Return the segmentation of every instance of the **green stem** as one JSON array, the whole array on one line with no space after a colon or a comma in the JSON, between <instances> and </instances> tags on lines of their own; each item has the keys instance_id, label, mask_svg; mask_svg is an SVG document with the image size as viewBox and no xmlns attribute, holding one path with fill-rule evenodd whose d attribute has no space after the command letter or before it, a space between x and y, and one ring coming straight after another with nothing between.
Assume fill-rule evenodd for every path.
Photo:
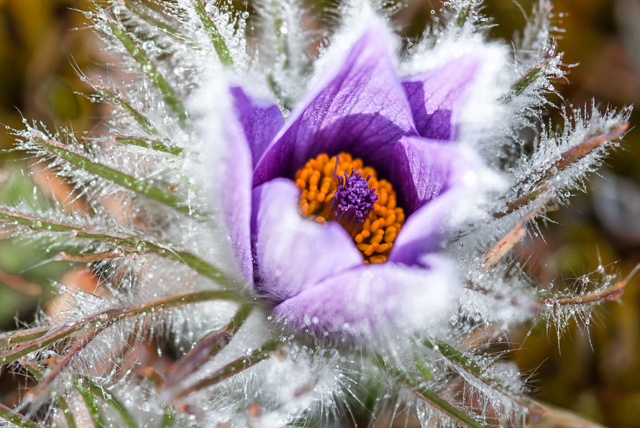
<instances>
[{"instance_id":1,"label":"green stem","mask_svg":"<svg viewBox=\"0 0 640 428\"><path fill-rule=\"evenodd\" d=\"M71 233L75 237L107 242L116 246L123 246L126 251L141 254L148 252L156 254L162 257L185 265L222 285L234 285L234 281L222 273L219 269L195 255L183 250L175 250L169 246L144 240L134 236L117 234L112 234L93 231L86 229L82 226L62 223L51 220L8 211L0 207L0 218L28 227L33 230ZM3 342L0 338L0 348Z\"/></svg>"},{"instance_id":2,"label":"green stem","mask_svg":"<svg viewBox=\"0 0 640 428\"><path fill-rule=\"evenodd\" d=\"M178 40L184 42L192 42L186 36L182 34L177 30L165 23L152 16L142 9L136 6L136 4L131 0L122 0L125 6L133 13L151 25L154 26Z\"/></svg>"},{"instance_id":3,"label":"green stem","mask_svg":"<svg viewBox=\"0 0 640 428\"><path fill-rule=\"evenodd\" d=\"M548 68L551 62L551 59L546 59L545 61L529 70L529 71L516 82L512 85L509 91L505 97L504 96L504 101L507 102L511 101L513 97L520 95L523 91L542 75Z\"/></svg>"},{"instance_id":4,"label":"green stem","mask_svg":"<svg viewBox=\"0 0 640 428\"><path fill-rule=\"evenodd\" d=\"M55 396L55 400L63 414L67 423L67 428L75 428L77 427L73 413L67 403L65 399L60 395L56 393ZM30 373L40 384L44 379L41 373L35 368L28 364L23 365Z\"/></svg>"},{"instance_id":5,"label":"green stem","mask_svg":"<svg viewBox=\"0 0 640 428\"><path fill-rule=\"evenodd\" d=\"M414 392L418 396L426 401L432 406L462 425L469 428L484 428L480 424L465 413L437 395L433 392L424 387L400 370L384 360L380 355L376 355L374 359L378 366L387 373L397 378Z\"/></svg>"},{"instance_id":6,"label":"green stem","mask_svg":"<svg viewBox=\"0 0 640 428\"><path fill-rule=\"evenodd\" d=\"M158 132L152 124L146 117L131 106L132 105L120 95L102 84L95 84L94 87L103 97L109 99L114 103L119 105L149 134L157 136Z\"/></svg>"},{"instance_id":7,"label":"green stem","mask_svg":"<svg viewBox=\"0 0 640 428\"><path fill-rule=\"evenodd\" d=\"M134 317L140 315L201 302L216 300L223 300L238 301L239 297L237 293L224 290L208 290L189 293L170 297L139 305L130 306L122 309L112 309L101 312L72 323L68 323L63 326L53 330L41 337L18 347L0 354L0 365L6 364L32 352L41 349L62 339L78 331L86 332L91 329L111 324L120 320Z\"/></svg>"},{"instance_id":8,"label":"green stem","mask_svg":"<svg viewBox=\"0 0 640 428\"><path fill-rule=\"evenodd\" d=\"M160 425L160 428L169 428L173 426L173 423L175 419L173 410L165 406L164 411L164 415Z\"/></svg>"},{"instance_id":9,"label":"green stem","mask_svg":"<svg viewBox=\"0 0 640 428\"><path fill-rule=\"evenodd\" d=\"M156 140L138 137L134 137L120 136L118 135L113 138L117 143L125 145L133 145L146 148L165 153L170 154L174 156L181 156L183 152L182 148L175 146L168 145L160 141Z\"/></svg>"},{"instance_id":10,"label":"green stem","mask_svg":"<svg viewBox=\"0 0 640 428\"><path fill-rule=\"evenodd\" d=\"M85 157L69 150L60 144L38 137L32 139L45 150L69 162L75 166L110 181L132 191L150 198L177 211L190 215L194 214L192 209L188 206L176 196L157 187L150 185L131 176L99 163L92 161Z\"/></svg>"},{"instance_id":11,"label":"green stem","mask_svg":"<svg viewBox=\"0 0 640 428\"><path fill-rule=\"evenodd\" d=\"M51 371L45 379L41 379L39 384L27 393L25 397L34 398L38 396L50 386L68 366L72 364L82 350L93 341L94 338L101 333L104 329L108 327L108 324L103 324L91 331L84 337L63 357L59 359Z\"/></svg>"},{"instance_id":12,"label":"green stem","mask_svg":"<svg viewBox=\"0 0 640 428\"><path fill-rule=\"evenodd\" d=\"M164 388L169 388L177 382L182 381L185 377L194 372L205 363L209 361L225 347L244 323L251 313L255 305L252 303L246 303L241 306L228 324L220 330L206 336L199 340L189 352L169 367L165 374Z\"/></svg>"},{"instance_id":13,"label":"green stem","mask_svg":"<svg viewBox=\"0 0 640 428\"><path fill-rule=\"evenodd\" d=\"M539 185L552 176L565 169L570 165L587 155L607 142L611 142L616 140L621 137L629 128L629 122L622 122L614 125L607 129L598 129L588 134L582 142L562 154L559 160L554 163L548 169L543 172L541 177L537 180L536 185Z\"/></svg>"},{"instance_id":14,"label":"green stem","mask_svg":"<svg viewBox=\"0 0 640 428\"><path fill-rule=\"evenodd\" d=\"M233 60L230 55L229 51L224 41L202 5L201 0L192 0L192 4L196 12L202 23L207 34L211 40L220 60L224 65L229 66L233 65Z\"/></svg>"},{"instance_id":15,"label":"green stem","mask_svg":"<svg viewBox=\"0 0 640 428\"><path fill-rule=\"evenodd\" d=\"M146 56L142 50L128 34L125 29L121 27L119 23L110 18L107 22L113 33L120 41L137 63L141 66L142 70L156 87L171 110L177 115L181 125L186 126L189 122L189 116L186 110L172 88L150 60Z\"/></svg>"},{"instance_id":16,"label":"green stem","mask_svg":"<svg viewBox=\"0 0 640 428\"><path fill-rule=\"evenodd\" d=\"M460 352L446 343L439 340L431 340L425 339L422 343L430 349L435 349L448 360L472 375L477 379L503 395L515 401L526 408L531 416L533 422L537 422L544 414L544 410L534 402L527 397L515 392L509 390L497 380L486 377L480 367Z\"/></svg>"},{"instance_id":17,"label":"green stem","mask_svg":"<svg viewBox=\"0 0 640 428\"><path fill-rule=\"evenodd\" d=\"M20 427L27 428L40 428L40 425L33 421L20 414L15 412L11 409L0 403L0 418Z\"/></svg>"},{"instance_id":18,"label":"green stem","mask_svg":"<svg viewBox=\"0 0 640 428\"><path fill-rule=\"evenodd\" d=\"M75 386L85 402L92 421L95 428L106 428L101 414L100 409L97 398L90 389L77 381L76 380Z\"/></svg>"},{"instance_id":19,"label":"green stem","mask_svg":"<svg viewBox=\"0 0 640 428\"><path fill-rule=\"evenodd\" d=\"M38 338L42 336L48 332L50 328L48 326L43 328L38 328L26 330L21 330L4 334L0 338L0 348L12 347Z\"/></svg>"},{"instance_id":20,"label":"green stem","mask_svg":"<svg viewBox=\"0 0 640 428\"><path fill-rule=\"evenodd\" d=\"M239 358L207 377L201 380L191 387L175 395L175 400L180 401L190 394L216 384L255 365L269 357L272 351L276 350L280 342L276 339L271 339L260 348L251 353L249 356Z\"/></svg>"},{"instance_id":21,"label":"green stem","mask_svg":"<svg viewBox=\"0 0 640 428\"><path fill-rule=\"evenodd\" d=\"M551 186L547 183L535 189L526 195L518 199L512 203L508 205L507 210L503 212L497 212L493 214L493 218L501 218L513 212L522 207L535 200L542 194L550 190Z\"/></svg>"},{"instance_id":22,"label":"green stem","mask_svg":"<svg viewBox=\"0 0 640 428\"><path fill-rule=\"evenodd\" d=\"M110 391L106 391L101 387L86 377L82 377L83 381L83 385L86 384L90 392L96 397L104 401L115 409L120 415L125 425L129 428L137 428L137 424L135 420L121 401L113 395Z\"/></svg>"}]
</instances>

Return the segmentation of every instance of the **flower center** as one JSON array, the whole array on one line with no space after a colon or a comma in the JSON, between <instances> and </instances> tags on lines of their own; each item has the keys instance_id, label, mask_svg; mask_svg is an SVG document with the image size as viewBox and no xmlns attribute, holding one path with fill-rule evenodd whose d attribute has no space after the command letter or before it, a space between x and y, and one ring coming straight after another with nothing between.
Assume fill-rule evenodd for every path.
<instances>
[{"instance_id":1,"label":"flower center","mask_svg":"<svg viewBox=\"0 0 640 428\"><path fill-rule=\"evenodd\" d=\"M348 231L353 238L356 246L363 255L366 263L380 263L387 260L397 234L404 223L405 217L403 209L396 206L396 194L391 184L383 179L378 180L376 170L369 166L364 166L361 159L353 159L349 153L342 153L330 158L326 153L308 161L305 166L296 172L295 182L302 191L299 204L301 214L318 222L337 221Z\"/></svg>"}]
</instances>

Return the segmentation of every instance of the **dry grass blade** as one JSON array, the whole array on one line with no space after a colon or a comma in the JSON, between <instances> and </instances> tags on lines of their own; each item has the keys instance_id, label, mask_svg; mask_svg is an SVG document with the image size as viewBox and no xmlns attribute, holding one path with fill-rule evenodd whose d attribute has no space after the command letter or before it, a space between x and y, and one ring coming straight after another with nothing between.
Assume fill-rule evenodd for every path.
<instances>
[{"instance_id":1,"label":"dry grass blade","mask_svg":"<svg viewBox=\"0 0 640 428\"><path fill-rule=\"evenodd\" d=\"M623 122L611 127L607 130L599 130L593 132L579 144L561 155L560 159L543 172L541 177L537 180L536 187L554 175L559 171L563 170L576 161L587 155L594 150L606 143L614 141L618 139L629 129L629 122Z\"/></svg>"},{"instance_id":2,"label":"dry grass blade","mask_svg":"<svg viewBox=\"0 0 640 428\"><path fill-rule=\"evenodd\" d=\"M522 219L501 239L485 254L485 260L482 267L483 270L487 270L496 264L519 242L526 236L526 231L525 226L539 211L537 208L528 214Z\"/></svg>"},{"instance_id":3,"label":"dry grass blade","mask_svg":"<svg viewBox=\"0 0 640 428\"><path fill-rule=\"evenodd\" d=\"M66 261L87 263L91 262L102 261L126 256L128 253L121 251L112 251L96 253L70 253L62 251L54 257L53 261Z\"/></svg>"},{"instance_id":4,"label":"dry grass blade","mask_svg":"<svg viewBox=\"0 0 640 428\"><path fill-rule=\"evenodd\" d=\"M167 371L165 377L165 388L169 388L196 370L216 355L228 344L250 314L254 305L247 304L240 307L233 319L222 329L211 334L198 341L194 347L184 356L173 364Z\"/></svg>"},{"instance_id":5,"label":"dry grass blade","mask_svg":"<svg viewBox=\"0 0 640 428\"><path fill-rule=\"evenodd\" d=\"M97 328L81 339L79 343L70 350L62 359L58 360L50 374L37 386L25 394L25 402L29 402L36 398L51 385L66 368L73 363L73 362L79 354L98 335L107 328L108 325L104 324Z\"/></svg>"},{"instance_id":6,"label":"dry grass blade","mask_svg":"<svg viewBox=\"0 0 640 428\"><path fill-rule=\"evenodd\" d=\"M509 204L507 208L504 212L498 212L493 214L494 218L501 218L511 213L533 201L546 192L551 188L549 184L545 184L535 189L526 195Z\"/></svg>"},{"instance_id":7,"label":"dry grass blade","mask_svg":"<svg viewBox=\"0 0 640 428\"><path fill-rule=\"evenodd\" d=\"M6 364L32 352L41 349L66 337L78 331L88 331L88 329L109 325L116 321L156 311L169 309L194 303L215 300L237 300L237 295L232 292L221 290L211 290L184 294L156 300L145 304L131 306L124 308L107 310L75 322L70 322L31 341L24 343L16 348L0 354L0 365Z\"/></svg>"},{"instance_id":8,"label":"dry grass blade","mask_svg":"<svg viewBox=\"0 0 640 428\"><path fill-rule=\"evenodd\" d=\"M201 380L194 385L183 390L174 396L174 401L178 403L184 398L192 393L214 385L247 369L255 365L271 356L272 352L276 350L280 341L274 339L267 342L260 348L256 350L250 355L239 358L220 369L211 375Z\"/></svg>"},{"instance_id":9,"label":"dry grass blade","mask_svg":"<svg viewBox=\"0 0 640 428\"><path fill-rule=\"evenodd\" d=\"M12 275L0 270L0 283L1 283L22 294L29 296L36 297L42 295L43 291L43 287L39 284L29 281L19 275Z\"/></svg>"},{"instance_id":10,"label":"dry grass blade","mask_svg":"<svg viewBox=\"0 0 640 428\"><path fill-rule=\"evenodd\" d=\"M481 367L480 367L456 349L444 342L437 340L431 342L426 339L423 343L431 349L435 349L447 359L457 366L494 390L517 403L526 409L531 418L532 423L537 422L545 413L544 409L535 402L522 394L509 390L498 380L487 377Z\"/></svg>"}]
</instances>

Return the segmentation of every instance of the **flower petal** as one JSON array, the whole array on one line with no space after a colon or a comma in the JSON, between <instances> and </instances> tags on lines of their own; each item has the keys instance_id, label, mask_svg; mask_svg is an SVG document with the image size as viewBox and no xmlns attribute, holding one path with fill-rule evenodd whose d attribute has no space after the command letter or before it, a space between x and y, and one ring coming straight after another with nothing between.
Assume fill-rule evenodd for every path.
<instances>
[{"instance_id":1,"label":"flower petal","mask_svg":"<svg viewBox=\"0 0 640 428\"><path fill-rule=\"evenodd\" d=\"M343 151L364 159L365 163L375 167L384 175L389 173L389 162L395 142L403 135L417 135L408 102L398 79L390 56L385 28L376 24L363 34L340 63L319 82L297 109L292 113L285 126L258 164L254 173L254 187L276 177L292 177L305 162L323 152L333 155Z\"/></svg>"},{"instance_id":2,"label":"flower petal","mask_svg":"<svg viewBox=\"0 0 640 428\"><path fill-rule=\"evenodd\" d=\"M393 181L401 195L409 215L394 244L389 260L410 265L421 264L421 256L436 249L442 234L440 230L447 217L468 188L466 180L479 168L479 160L474 159L457 147L419 138L406 137L400 140L394 149L393 164Z\"/></svg>"},{"instance_id":3,"label":"flower petal","mask_svg":"<svg viewBox=\"0 0 640 428\"><path fill-rule=\"evenodd\" d=\"M235 255L242 270L244 278L249 282L253 284L253 266L250 235L252 191L251 184L252 170L251 153L240 123L234 120L229 120L225 125L225 134L228 145L228 151L220 163L226 166L222 175L221 202L223 212Z\"/></svg>"},{"instance_id":4,"label":"flower petal","mask_svg":"<svg viewBox=\"0 0 640 428\"><path fill-rule=\"evenodd\" d=\"M294 183L287 179L274 179L254 189L253 194L254 205L252 223L253 233L255 237L255 253L259 276L258 291L264 293L267 298L275 304L292 297L326 278L345 270L363 264L363 258L348 234L338 223L331 222L322 224L303 218L297 210L300 191Z\"/></svg>"},{"instance_id":5,"label":"flower petal","mask_svg":"<svg viewBox=\"0 0 640 428\"><path fill-rule=\"evenodd\" d=\"M402 83L411 107L417 131L422 137L440 140L452 140L456 138L459 111L464 100L465 90L469 84L473 82L475 75L479 68L479 60L471 55L466 55L448 63L438 70L426 72L406 78Z\"/></svg>"},{"instance_id":6,"label":"flower petal","mask_svg":"<svg viewBox=\"0 0 640 428\"><path fill-rule=\"evenodd\" d=\"M428 259L430 269L414 268L391 263L364 266L335 275L289 299L277 306L274 310L277 319L297 329L310 329L319 335L326 332L363 336L384 332L386 328L402 331L428 327L430 323L438 320L451 309L460 289L459 282L455 274L456 270L452 263L440 256L430 255Z\"/></svg>"},{"instance_id":7,"label":"flower petal","mask_svg":"<svg viewBox=\"0 0 640 428\"><path fill-rule=\"evenodd\" d=\"M278 106L268 102L255 99L248 96L242 88L236 86L231 88L230 91L234 99L234 105L239 120L243 127L247 141L251 150L252 160L252 166L255 167L265 150L279 131L284 125L284 118Z\"/></svg>"}]
</instances>

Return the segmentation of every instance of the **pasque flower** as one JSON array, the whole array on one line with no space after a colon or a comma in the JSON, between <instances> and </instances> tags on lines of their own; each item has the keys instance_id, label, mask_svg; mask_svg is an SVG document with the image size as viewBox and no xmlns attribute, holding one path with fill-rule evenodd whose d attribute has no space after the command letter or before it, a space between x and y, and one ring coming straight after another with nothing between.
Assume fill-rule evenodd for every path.
<instances>
[{"instance_id":1,"label":"pasque flower","mask_svg":"<svg viewBox=\"0 0 640 428\"><path fill-rule=\"evenodd\" d=\"M360 333L377 329L379 325L403 320L402 313L410 309L413 322L424 323L436 312L440 313L457 290L456 282L445 284L437 278L452 270L449 261L435 254L443 238L443 224L458 200L468 193L481 162L457 146L458 116L467 90L480 66L480 60L467 54L432 72L400 78L395 71L385 27L375 22L361 34L342 58L336 60L285 121L278 107L252 99L240 86L232 89L237 116L241 126L231 139L233 165L224 197L224 208L235 251L246 279L273 304L276 317L297 328L310 327L319 332L350 330Z\"/></svg>"}]
</instances>

